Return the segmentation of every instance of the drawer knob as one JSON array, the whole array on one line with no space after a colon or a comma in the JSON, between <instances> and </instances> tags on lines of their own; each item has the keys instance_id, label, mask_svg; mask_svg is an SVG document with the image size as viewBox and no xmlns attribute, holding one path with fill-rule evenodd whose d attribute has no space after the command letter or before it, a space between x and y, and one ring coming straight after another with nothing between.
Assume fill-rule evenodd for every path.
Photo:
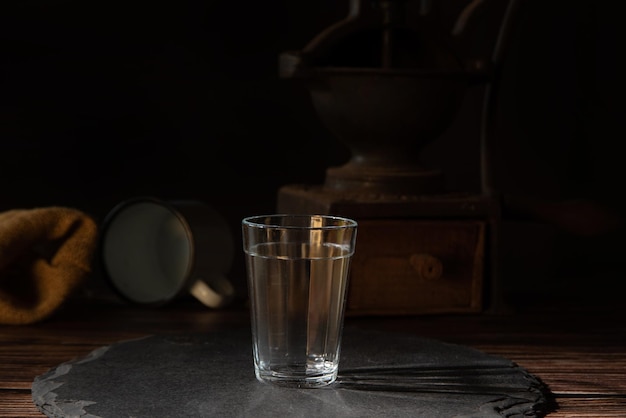
<instances>
[{"instance_id":1,"label":"drawer knob","mask_svg":"<svg viewBox=\"0 0 626 418\"><path fill-rule=\"evenodd\" d=\"M425 280L437 280L441 278L443 269L443 265L439 259L429 254L413 254L410 258L410 263L420 279Z\"/></svg>"}]
</instances>

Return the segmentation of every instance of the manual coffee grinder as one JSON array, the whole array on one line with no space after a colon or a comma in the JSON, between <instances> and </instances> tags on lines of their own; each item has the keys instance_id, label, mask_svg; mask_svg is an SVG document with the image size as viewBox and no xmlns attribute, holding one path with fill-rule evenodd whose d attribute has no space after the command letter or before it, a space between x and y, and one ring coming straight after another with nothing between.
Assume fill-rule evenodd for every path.
<instances>
[{"instance_id":1,"label":"manual coffee grinder","mask_svg":"<svg viewBox=\"0 0 626 418\"><path fill-rule=\"evenodd\" d=\"M280 212L331 214L352 217L359 222L358 242L349 284L347 315L388 315L479 312L498 304L495 256L499 207L489 179L489 110L493 102L498 73L498 61L515 1L508 2L475 0L456 5L455 18L446 30L437 18L444 14L432 1L404 0L351 0L348 16L317 35L302 50L285 52L280 57L280 74L282 78L297 80L309 91L313 106L321 121L351 152L351 159L343 166L327 168L324 185L285 185L278 190L277 208ZM420 164L420 154L425 146L439 137L456 117L467 89L478 84L485 86L481 160L483 189L479 194L446 191L443 172ZM486 58L474 57L476 40L463 37L475 14L485 11L491 16L500 14L494 45L480 45L492 51Z\"/></svg>"}]
</instances>

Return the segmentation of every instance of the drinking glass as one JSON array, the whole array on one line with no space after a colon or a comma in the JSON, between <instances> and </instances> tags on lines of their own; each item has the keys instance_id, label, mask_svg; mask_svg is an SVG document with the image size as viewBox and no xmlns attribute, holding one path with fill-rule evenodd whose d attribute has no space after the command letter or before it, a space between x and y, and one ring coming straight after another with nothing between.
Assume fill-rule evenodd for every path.
<instances>
[{"instance_id":1,"label":"drinking glass","mask_svg":"<svg viewBox=\"0 0 626 418\"><path fill-rule=\"evenodd\" d=\"M248 217L242 220L243 246L246 257L246 268L250 302L255 374L258 380L282 386L308 388L327 386L336 380L340 355L350 262L355 249L357 222L351 219L328 215L308 215L274 214Z\"/></svg>"}]
</instances>

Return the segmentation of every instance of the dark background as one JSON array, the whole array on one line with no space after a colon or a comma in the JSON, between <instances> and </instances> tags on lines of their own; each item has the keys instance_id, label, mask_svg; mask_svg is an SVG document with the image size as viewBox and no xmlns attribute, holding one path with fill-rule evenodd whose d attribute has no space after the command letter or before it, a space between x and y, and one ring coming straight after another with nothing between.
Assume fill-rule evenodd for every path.
<instances>
[{"instance_id":1,"label":"dark background","mask_svg":"<svg viewBox=\"0 0 626 418\"><path fill-rule=\"evenodd\" d=\"M164 199L196 199L209 203L224 214L238 238L241 217L274 211L278 187L294 183L322 184L326 167L344 163L350 154L316 119L305 91L278 77L278 53L301 48L317 33L346 15L348 2L335 0L205 1L147 2L21 0L0 2L0 210L58 205L82 209L100 221L116 203L133 196L150 195ZM499 100L497 182L503 192L554 201L586 199L623 217L624 114L624 28L615 2L550 1L526 0L523 4L504 66ZM512 292L564 293L573 297L615 296L625 273L623 231L612 227L586 235L564 231L551 224L512 220L506 224L502 251L508 289ZM428 146L421 157L429 164L444 169L451 190L479 191L480 183L478 135L482 90L470 90L458 118L439 140ZM242 256L239 250L232 274L239 287L244 285ZM604 212L589 212L581 221L603 221Z\"/></svg>"}]
</instances>

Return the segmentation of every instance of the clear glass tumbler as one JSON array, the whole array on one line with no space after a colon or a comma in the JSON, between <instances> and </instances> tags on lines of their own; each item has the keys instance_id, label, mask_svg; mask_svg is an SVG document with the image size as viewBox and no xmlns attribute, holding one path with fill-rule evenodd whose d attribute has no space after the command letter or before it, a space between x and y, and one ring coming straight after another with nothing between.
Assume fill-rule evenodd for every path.
<instances>
[{"instance_id":1,"label":"clear glass tumbler","mask_svg":"<svg viewBox=\"0 0 626 418\"><path fill-rule=\"evenodd\" d=\"M357 223L351 219L326 215L300 215L277 214L249 217L242 220L243 248L246 255L247 276L250 301L255 374L258 380L291 387L312 388L329 385L335 381L338 369L343 328L350 260L355 250Z\"/></svg>"}]
</instances>

